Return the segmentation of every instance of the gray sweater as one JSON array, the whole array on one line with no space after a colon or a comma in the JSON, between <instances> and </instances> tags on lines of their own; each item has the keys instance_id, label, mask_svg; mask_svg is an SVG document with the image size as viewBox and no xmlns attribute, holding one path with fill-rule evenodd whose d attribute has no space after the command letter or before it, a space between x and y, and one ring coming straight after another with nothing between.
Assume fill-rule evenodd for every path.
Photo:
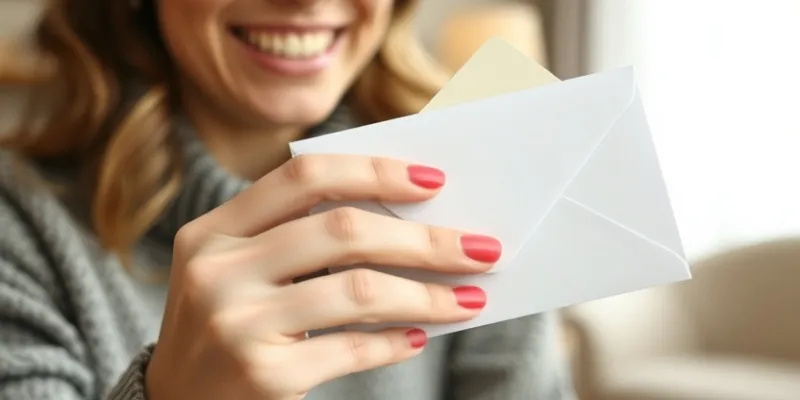
<instances>
[{"instance_id":1,"label":"gray sweater","mask_svg":"<svg viewBox=\"0 0 800 400\"><path fill-rule=\"evenodd\" d=\"M116 258L100 247L87 225L88 200L79 189L57 195L42 184L42 177L75 187L75 165L46 166L23 160L0 151L0 400L108 399L119 400L145 399L143 377L163 314L167 285L138 279L123 268ZM422 355L403 363L341 378L318 387L309 394L308 400L436 400L443 399L466 400L559 400L574 399L564 359L559 350L555 315L541 314L432 339ZM136 248L137 265L167 270L171 257L171 242L178 227L212 209L248 186L246 182L220 168L197 140L186 140L186 176L179 197ZM346 128L347 120L340 110L314 133L318 134ZM177 132L190 139L192 134L186 125Z\"/></svg>"}]
</instances>

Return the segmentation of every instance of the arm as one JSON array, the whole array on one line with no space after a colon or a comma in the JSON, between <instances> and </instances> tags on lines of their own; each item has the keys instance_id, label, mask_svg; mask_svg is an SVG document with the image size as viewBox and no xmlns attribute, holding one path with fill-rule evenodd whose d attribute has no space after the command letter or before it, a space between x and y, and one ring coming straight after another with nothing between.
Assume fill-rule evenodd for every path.
<instances>
[{"instance_id":1,"label":"arm","mask_svg":"<svg viewBox=\"0 0 800 400\"><path fill-rule=\"evenodd\" d=\"M569 374L566 357L562 354L559 337L558 318L555 313L543 313L474 329L457 334L453 346L451 365L452 382L450 399L455 400L533 399L542 400L571 400L576 399Z\"/></svg>"},{"instance_id":2,"label":"arm","mask_svg":"<svg viewBox=\"0 0 800 400\"><path fill-rule=\"evenodd\" d=\"M63 303L58 301L59 279L49 266L47 259L39 250L20 212L0 196L0 309L0 399L31 400L83 400L104 398L111 400L144 400L143 370L149 358L147 349L134 360L110 395L104 397L98 390L93 373L87 362L88 357L85 339L69 318Z\"/></svg>"}]
</instances>

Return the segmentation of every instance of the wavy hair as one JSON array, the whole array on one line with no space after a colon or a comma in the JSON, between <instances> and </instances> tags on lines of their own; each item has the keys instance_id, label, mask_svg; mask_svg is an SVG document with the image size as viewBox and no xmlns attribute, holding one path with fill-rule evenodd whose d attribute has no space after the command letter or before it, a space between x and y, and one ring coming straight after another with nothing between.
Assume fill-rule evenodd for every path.
<instances>
[{"instance_id":1,"label":"wavy hair","mask_svg":"<svg viewBox=\"0 0 800 400\"><path fill-rule=\"evenodd\" d=\"M22 125L0 142L1 146L11 148L32 159L57 159L72 158L80 160L91 193L92 227L104 247L126 258L132 247L159 217L177 193L181 183L180 151L172 130L171 116L178 105L175 70L159 33L153 0L143 0L138 4L124 0L50 0L33 37L36 51L54 62L53 74L28 84L33 90ZM348 98L368 123L418 112L449 77L421 48L414 37L413 20L418 0L396 0L393 18L381 48L356 81ZM143 82L146 90L131 102L125 82ZM0 76L0 84L20 84Z\"/></svg>"}]
</instances>

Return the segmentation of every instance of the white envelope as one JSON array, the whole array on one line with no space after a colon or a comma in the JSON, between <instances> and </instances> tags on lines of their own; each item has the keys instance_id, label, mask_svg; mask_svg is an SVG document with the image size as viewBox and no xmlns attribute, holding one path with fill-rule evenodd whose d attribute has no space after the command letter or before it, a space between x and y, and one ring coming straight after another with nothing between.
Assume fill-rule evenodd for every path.
<instances>
[{"instance_id":1,"label":"white envelope","mask_svg":"<svg viewBox=\"0 0 800 400\"><path fill-rule=\"evenodd\" d=\"M354 204L368 210L411 220L496 236L504 243L504 253L494 273L459 277L403 269L375 267L400 276L455 285L480 285L488 294L488 304L479 317L460 324L422 326L432 337L627 292L691 278L685 258L632 70L625 68L445 108L290 144L293 154L336 153L384 156L439 167L447 173L447 184L435 199L421 204ZM360 326L355 329L376 329L384 326ZM315 211L340 205L328 204Z\"/></svg>"}]
</instances>

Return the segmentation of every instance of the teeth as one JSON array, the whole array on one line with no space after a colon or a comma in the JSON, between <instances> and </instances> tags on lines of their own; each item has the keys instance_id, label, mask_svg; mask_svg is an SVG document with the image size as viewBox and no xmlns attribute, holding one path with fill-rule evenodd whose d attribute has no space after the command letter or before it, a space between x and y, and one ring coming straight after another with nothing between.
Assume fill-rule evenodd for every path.
<instances>
[{"instance_id":1,"label":"teeth","mask_svg":"<svg viewBox=\"0 0 800 400\"><path fill-rule=\"evenodd\" d=\"M249 32L242 35L242 38L262 51L292 59L307 58L318 56L326 52L332 43L334 38L334 32L332 30L309 33L296 34L296 33L281 34L258 32Z\"/></svg>"}]
</instances>

